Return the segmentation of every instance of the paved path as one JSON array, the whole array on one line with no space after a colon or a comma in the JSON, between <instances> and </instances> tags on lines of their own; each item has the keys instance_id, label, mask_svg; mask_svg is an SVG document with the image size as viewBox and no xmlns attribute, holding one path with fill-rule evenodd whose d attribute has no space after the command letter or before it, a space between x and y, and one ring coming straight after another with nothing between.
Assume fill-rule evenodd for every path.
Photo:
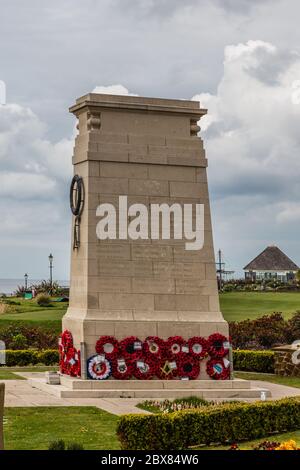
<instances>
[{"instance_id":1,"label":"paved path","mask_svg":"<svg viewBox=\"0 0 300 470\"><path fill-rule=\"evenodd\" d=\"M266 388L270 390L272 395L271 399L278 399L288 397L300 396L300 388L293 387L276 384L264 381L251 381L251 385L255 387L264 388Z\"/></svg>"},{"instance_id":2,"label":"paved path","mask_svg":"<svg viewBox=\"0 0 300 470\"><path fill-rule=\"evenodd\" d=\"M134 406L142 399L108 398L82 398L76 399L72 398L58 398L43 391L31 387L26 380L4 380L6 385L5 404L6 407L27 407L50 406L94 406L116 415L120 415L130 413L147 413L139 409ZM289 387L262 381L251 381L252 386L269 389L272 394L272 399L277 399L292 396L300 396L300 388Z\"/></svg>"},{"instance_id":3,"label":"paved path","mask_svg":"<svg viewBox=\"0 0 300 470\"><path fill-rule=\"evenodd\" d=\"M5 407L27 407L50 406L95 406L113 414L119 415L131 413L146 413L145 411L138 409L135 405L141 401L140 399L100 398L82 398L78 399L64 398L58 398L43 391L37 389L30 386L26 380L4 380L6 388L5 395Z\"/></svg>"}]
</instances>

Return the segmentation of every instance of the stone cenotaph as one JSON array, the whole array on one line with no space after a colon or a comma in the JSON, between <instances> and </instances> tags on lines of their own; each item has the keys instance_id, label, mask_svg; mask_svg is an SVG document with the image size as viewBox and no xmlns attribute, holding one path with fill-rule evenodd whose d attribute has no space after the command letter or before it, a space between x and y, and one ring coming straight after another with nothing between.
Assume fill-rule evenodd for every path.
<instances>
[{"instance_id":1,"label":"stone cenotaph","mask_svg":"<svg viewBox=\"0 0 300 470\"><path fill-rule=\"evenodd\" d=\"M259 389L251 389L248 381L233 380L227 322L223 318L219 305L206 168L207 164L203 142L199 135L198 120L207 113L197 101L189 101L100 94L88 94L78 99L70 109L78 121L73 160L74 174L70 194L73 217L70 292L70 305L63 319L63 331L60 344L61 396L102 397L106 396L147 397L185 396L192 394L208 397L243 397L258 396ZM169 212L170 237L165 237L157 218L154 237L150 229L148 238L141 228L141 219L150 228L151 205L174 207L185 215L183 207L201 205L204 241L200 249L187 249L187 238L174 235L179 226L175 213ZM99 237L104 217L114 215L107 206L115 208L116 218L106 225L107 237ZM134 213L137 204L148 209L146 219L138 212ZM132 222L136 232L140 229L141 236L128 236ZM196 223L195 212L190 212L192 221Z\"/></svg>"}]
</instances>

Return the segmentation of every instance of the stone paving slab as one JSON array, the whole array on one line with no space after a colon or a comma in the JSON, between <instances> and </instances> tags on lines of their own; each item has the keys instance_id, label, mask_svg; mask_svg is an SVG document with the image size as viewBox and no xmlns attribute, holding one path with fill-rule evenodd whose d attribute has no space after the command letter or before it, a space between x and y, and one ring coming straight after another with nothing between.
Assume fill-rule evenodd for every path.
<instances>
[{"instance_id":1,"label":"stone paving slab","mask_svg":"<svg viewBox=\"0 0 300 470\"><path fill-rule=\"evenodd\" d=\"M277 384L272 383L264 381L259 381L253 380L255 381L251 381L251 384L256 387L264 387L271 391L272 399L274 400L289 397L293 397L300 396L300 388L293 387Z\"/></svg>"},{"instance_id":2,"label":"stone paving slab","mask_svg":"<svg viewBox=\"0 0 300 470\"><path fill-rule=\"evenodd\" d=\"M146 413L145 411L138 409L135 405L141 400L133 399L118 399L108 398L102 399L98 398L90 399L87 398L81 399L58 398L45 392L32 387L31 387L27 381L13 380L4 380L6 388L5 395L5 407L27 407L50 406L94 406L116 415L119 415L131 413Z\"/></svg>"}]
</instances>

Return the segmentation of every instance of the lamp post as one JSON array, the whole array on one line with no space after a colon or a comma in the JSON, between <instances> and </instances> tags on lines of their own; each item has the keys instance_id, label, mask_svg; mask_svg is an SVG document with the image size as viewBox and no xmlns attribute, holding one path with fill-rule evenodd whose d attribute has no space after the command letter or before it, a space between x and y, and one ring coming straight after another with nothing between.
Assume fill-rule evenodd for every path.
<instances>
[{"instance_id":1,"label":"lamp post","mask_svg":"<svg viewBox=\"0 0 300 470\"><path fill-rule=\"evenodd\" d=\"M53 279L52 275L53 271L53 256L50 252L49 258L48 256L49 261L50 277L50 292L52 295L52 287Z\"/></svg>"},{"instance_id":2,"label":"lamp post","mask_svg":"<svg viewBox=\"0 0 300 470\"><path fill-rule=\"evenodd\" d=\"M25 286L25 292L27 290L28 286L28 274L26 273L24 274Z\"/></svg>"}]
</instances>

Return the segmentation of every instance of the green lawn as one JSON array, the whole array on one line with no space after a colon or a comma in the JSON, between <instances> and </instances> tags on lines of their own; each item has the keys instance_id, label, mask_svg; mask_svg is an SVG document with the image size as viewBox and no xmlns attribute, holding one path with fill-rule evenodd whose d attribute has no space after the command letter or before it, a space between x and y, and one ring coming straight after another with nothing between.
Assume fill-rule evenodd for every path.
<instances>
[{"instance_id":1,"label":"green lawn","mask_svg":"<svg viewBox=\"0 0 300 470\"><path fill-rule=\"evenodd\" d=\"M15 372L44 372L50 370L58 370L58 367L52 366L33 366L15 367L1 366L0 369L0 380L26 380L25 378L20 376L20 375L15 374Z\"/></svg>"},{"instance_id":2,"label":"green lawn","mask_svg":"<svg viewBox=\"0 0 300 470\"><path fill-rule=\"evenodd\" d=\"M61 321L62 317L66 311L68 304L66 303L52 302L49 307L41 307L33 300L25 300L18 298L12 298L13 301L20 302L20 305L13 305L10 307L13 311L4 314L0 314L0 326L7 326L13 323L30 325L31 326L39 326L53 330L59 333L61 330Z\"/></svg>"},{"instance_id":3,"label":"green lawn","mask_svg":"<svg viewBox=\"0 0 300 470\"><path fill-rule=\"evenodd\" d=\"M233 377L248 380L256 380L269 382L292 387L300 388L300 377L286 377L280 376L273 374L262 373L244 372L235 372ZM299 394L300 396L300 391Z\"/></svg>"},{"instance_id":4,"label":"green lawn","mask_svg":"<svg viewBox=\"0 0 300 470\"><path fill-rule=\"evenodd\" d=\"M296 310L300 310L300 293L295 292L291 293L271 292L232 292L220 294L221 309L226 320L231 321L240 321L246 319L253 319L265 314L269 314L273 312L282 312L286 318L290 317ZM58 333L61 331L61 319L67 308L67 303L58 303L52 302L51 307L39 307L34 300L26 300L16 298L12 299L21 303L12 307L15 311L3 314L0 314L0 326L7 326L13 323L23 324L48 328Z\"/></svg>"},{"instance_id":5,"label":"green lawn","mask_svg":"<svg viewBox=\"0 0 300 470\"><path fill-rule=\"evenodd\" d=\"M247 319L253 319L261 316L265 314L269 314L275 312L282 312L285 318L290 317L296 310L300 310L300 293L296 292L291 293L273 292L229 292L220 295L221 310L224 316L227 321L239 321Z\"/></svg>"},{"instance_id":6,"label":"green lawn","mask_svg":"<svg viewBox=\"0 0 300 470\"><path fill-rule=\"evenodd\" d=\"M25 379L20 376L15 374L12 371L8 370L2 370L2 367L0 370L0 380L23 380Z\"/></svg>"},{"instance_id":7,"label":"green lawn","mask_svg":"<svg viewBox=\"0 0 300 470\"><path fill-rule=\"evenodd\" d=\"M94 407L33 407L23 408L6 408L4 416L4 428L5 448L8 450L40 450L47 449L50 441L61 439L67 442L76 442L82 444L86 450L110 450L119 449L119 443L116 436L116 426L118 417Z\"/></svg>"}]
</instances>

